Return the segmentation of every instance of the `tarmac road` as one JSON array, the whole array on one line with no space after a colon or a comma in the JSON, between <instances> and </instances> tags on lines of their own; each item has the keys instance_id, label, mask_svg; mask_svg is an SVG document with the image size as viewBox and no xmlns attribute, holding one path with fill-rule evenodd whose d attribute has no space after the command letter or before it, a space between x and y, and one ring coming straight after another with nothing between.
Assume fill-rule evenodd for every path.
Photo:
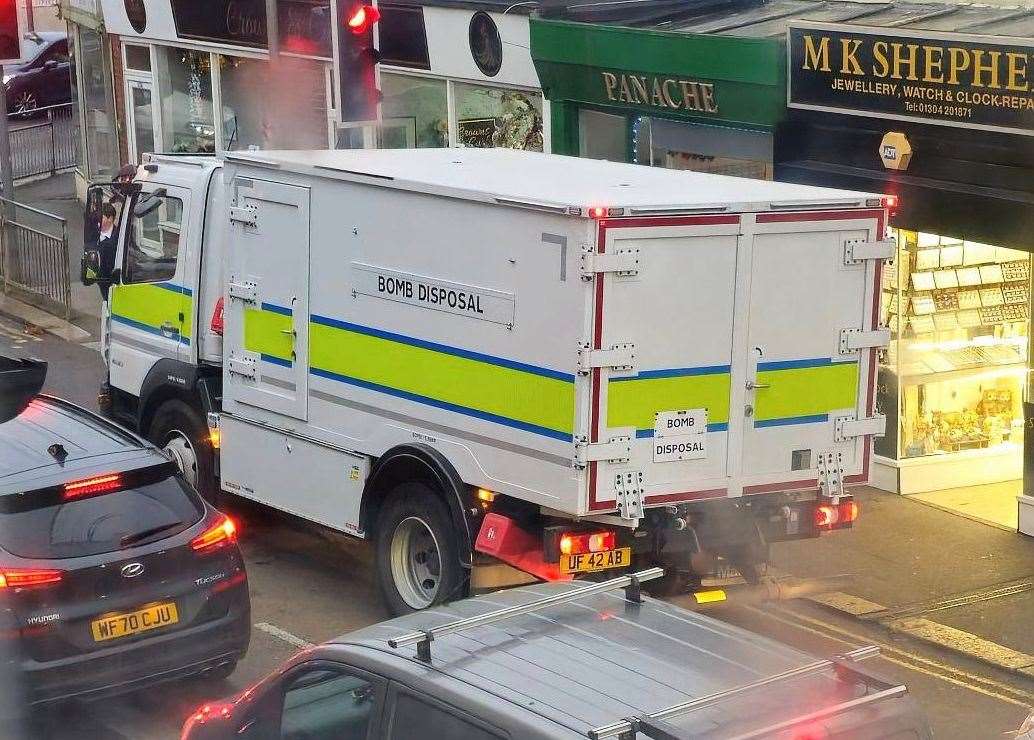
<instances>
[{"instance_id":1,"label":"tarmac road","mask_svg":"<svg viewBox=\"0 0 1034 740\"><path fill-rule=\"evenodd\" d=\"M242 523L242 546L249 569L254 623L251 650L230 679L217 684L200 682L169 687L89 705L70 705L42 713L32 737L53 740L92 739L174 740L186 714L202 702L244 688L274 668L304 643L321 641L387 617L372 576L371 551L364 543L299 521L260 506L238 501L230 506ZM905 684L928 713L938 738L999 738L1019 726L1033 701L1034 682L881 629L878 624L854 620L807 602L794 601L755 607L728 607L712 615L823 657L866 644L878 644L884 652L869 663L890 677ZM99 353L89 345L74 345L47 335L26 335L20 322L0 317L0 351L34 355L50 362L46 390L93 408L102 370Z\"/></svg>"}]
</instances>

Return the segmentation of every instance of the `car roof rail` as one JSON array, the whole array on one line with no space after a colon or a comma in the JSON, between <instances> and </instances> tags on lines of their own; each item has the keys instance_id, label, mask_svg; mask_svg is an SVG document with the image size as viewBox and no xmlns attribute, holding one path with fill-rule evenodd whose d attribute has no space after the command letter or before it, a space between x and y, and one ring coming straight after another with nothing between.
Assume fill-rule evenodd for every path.
<instances>
[{"instance_id":1,"label":"car roof rail","mask_svg":"<svg viewBox=\"0 0 1034 740\"><path fill-rule=\"evenodd\" d=\"M908 689L903 685L890 684L857 670L853 663L879 655L880 649L876 646L866 646L823 660L819 660L739 686L680 703L639 717L631 717L590 730L586 733L590 740L601 740L612 737L633 738L639 733L651 738L665 738L680 737L677 729L668 724L667 720L709 707L729 698L778 683L806 677L832 669L842 678L853 678L877 690L866 695L738 735L730 740L745 740L767 737L798 724L826 718L872 703L905 695Z\"/></svg>"},{"instance_id":2,"label":"car roof rail","mask_svg":"<svg viewBox=\"0 0 1034 740\"><path fill-rule=\"evenodd\" d=\"M435 639L469 629L486 625L553 606L568 603L587 596L624 588L627 601L642 602L640 583L658 578L664 575L664 568L655 567L539 599L528 603L504 608L477 616L461 619L426 630L420 630L387 640L390 648L397 648L413 644L417 644L417 659L429 663L431 659L430 645Z\"/></svg>"},{"instance_id":3,"label":"car roof rail","mask_svg":"<svg viewBox=\"0 0 1034 740\"><path fill-rule=\"evenodd\" d=\"M0 355L0 424L18 416L39 392L46 378L48 364L43 360L17 359Z\"/></svg>"}]
</instances>

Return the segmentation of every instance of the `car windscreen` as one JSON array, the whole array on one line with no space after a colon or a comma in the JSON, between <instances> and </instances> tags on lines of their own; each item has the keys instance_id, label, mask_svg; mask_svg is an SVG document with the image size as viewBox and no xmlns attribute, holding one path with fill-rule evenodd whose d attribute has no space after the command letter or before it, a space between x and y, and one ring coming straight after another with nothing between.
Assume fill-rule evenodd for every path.
<instances>
[{"instance_id":1,"label":"car windscreen","mask_svg":"<svg viewBox=\"0 0 1034 740\"><path fill-rule=\"evenodd\" d=\"M176 475L165 475L157 480L144 481L129 487L96 495L69 498L49 491L32 492L19 497L20 501L0 501L0 547L14 555L27 558L54 559L90 556L134 547L175 535L198 522L203 514L203 506L195 492Z\"/></svg>"}]
</instances>

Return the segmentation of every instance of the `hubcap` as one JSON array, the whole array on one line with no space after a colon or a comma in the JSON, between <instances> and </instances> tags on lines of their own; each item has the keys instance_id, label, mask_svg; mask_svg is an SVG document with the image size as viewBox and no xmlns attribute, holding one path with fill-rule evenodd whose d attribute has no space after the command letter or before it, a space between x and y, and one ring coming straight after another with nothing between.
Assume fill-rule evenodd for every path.
<instances>
[{"instance_id":1,"label":"hubcap","mask_svg":"<svg viewBox=\"0 0 1034 740\"><path fill-rule=\"evenodd\" d=\"M15 107L18 112L26 112L35 110L37 106L37 102L34 96L28 92L24 92L18 99Z\"/></svg>"},{"instance_id":2,"label":"hubcap","mask_svg":"<svg viewBox=\"0 0 1034 740\"><path fill-rule=\"evenodd\" d=\"M170 453L187 481L192 487L197 488L198 472L197 457L194 449L188 438L181 431L173 430L163 448L166 452Z\"/></svg>"},{"instance_id":3,"label":"hubcap","mask_svg":"<svg viewBox=\"0 0 1034 740\"><path fill-rule=\"evenodd\" d=\"M408 517L398 524L394 532L391 544L391 565L393 580L402 599L413 609L422 609L431 605L436 597L441 581L441 558L439 546L429 526L420 517Z\"/></svg>"}]
</instances>

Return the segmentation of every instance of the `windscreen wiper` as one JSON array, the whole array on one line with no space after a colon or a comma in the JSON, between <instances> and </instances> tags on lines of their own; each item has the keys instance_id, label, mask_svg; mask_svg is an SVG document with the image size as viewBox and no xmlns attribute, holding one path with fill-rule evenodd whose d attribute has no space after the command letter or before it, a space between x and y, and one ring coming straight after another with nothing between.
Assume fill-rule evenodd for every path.
<instances>
[{"instance_id":1,"label":"windscreen wiper","mask_svg":"<svg viewBox=\"0 0 1034 740\"><path fill-rule=\"evenodd\" d=\"M135 534L125 536L120 539L120 547L124 548L140 542L152 536L168 530L182 525L182 522L173 522L153 527Z\"/></svg>"}]
</instances>

